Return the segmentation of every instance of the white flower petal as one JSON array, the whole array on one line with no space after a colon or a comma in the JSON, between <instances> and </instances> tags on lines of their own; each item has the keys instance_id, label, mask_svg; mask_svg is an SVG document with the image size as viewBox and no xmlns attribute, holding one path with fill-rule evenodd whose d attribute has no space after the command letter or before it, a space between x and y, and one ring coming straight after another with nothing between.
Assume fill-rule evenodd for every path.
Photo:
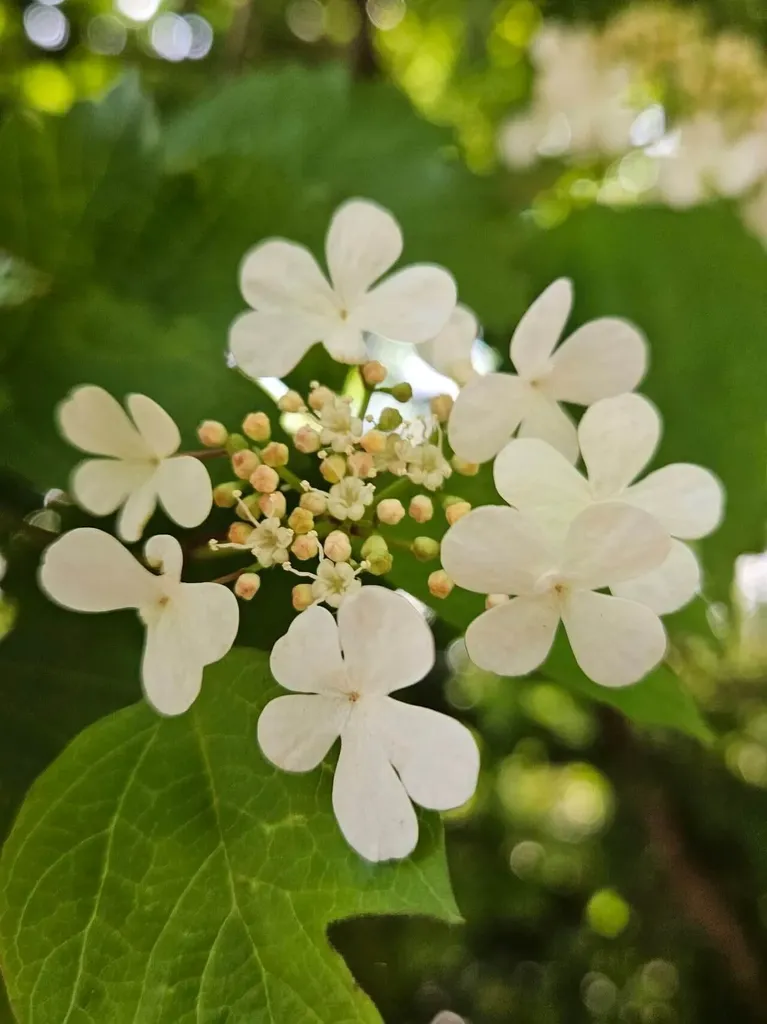
<instances>
[{"instance_id":1,"label":"white flower petal","mask_svg":"<svg viewBox=\"0 0 767 1024\"><path fill-rule=\"evenodd\" d=\"M402 783L387 759L379 737L368 730L366 716L353 714L342 736L342 745L333 783L332 802L337 821L346 840L361 856L373 862L404 858L414 850L418 839L418 824L414 809Z\"/></svg>"},{"instance_id":2,"label":"white flower petal","mask_svg":"<svg viewBox=\"0 0 767 1024\"><path fill-rule=\"evenodd\" d=\"M459 457L471 462L481 463L493 458L509 440L527 411L532 390L528 384L515 375L500 373L492 373L471 380L460 392L452 410L448 426L448 437L450 445Z\"/></svg>"},{"instance_id":3,"label":"white flower petal","mask_svg":"<svg viewBox=\"0 0 767 1024\"><path fill-rule=\"evenodd\" d=\"M68 442L78 448L89 453L127 459L148 459L152 453L118 401L102 388L91 385L82 385L73 390L67 399L57 407L56 414L60 430Z\"/></svg>"},{"instance_id":4,"label":"white flower petal","mask_svg":"<svg viewBox=\"0 0 767 1024\"><path fill-rule=\"evenodd\" d=\"M447 270L437 266L421 264L408 267L395 273L371 290L353 310L353 321L362 329L396 341L419 343L434 337L445 325L456 303L457 293L455 282Z\"/></svg>"},{"instance_id":5,"label":"white flower petal","mask_svg":"<svg viewBox=\"0 0 767 1024\"><path fill-rule=\"evenodd\" d=\"M496 458L493 469L496 488L506 502L534 520L546 531L561 539L575 516L593 502L588 482L561 453L546 442L531 438L512 440Z\"/></svg>"},{"instance_id":6,"label":"white flower petal","mask_svg":"<svg viewBox=\"0 0 767 1024\"><path fill-rule=\"evenodd\" d=\"M648 347L645 338L633 324L619 318L602 318L587 323L577 330L565 341L552 358L553 369L541 386L549 396L557 400L583 405L589 405L601 399L632 391L642 379L647 369Z\"/></svg>"},{"instance_id":7,"label":"white flower petal","mask_svg":"<svg viewBox=\"0 0 767 1024\"><path fill-rule=\"evenodd\" d=\"M337 209L333 216L326 239L326 257L333 285L342 302L348 307L359 299L397 260L402 253L403 241L399 224L390 212L373 202L354 198L346 202Z\"/></svg>"},{"instance_id":8,"label":"white flower petal","mask_svg":"<svg viewBox=\"0 0 767 1024\"><path fill-rule=\"evenodd\" d=\"M299 363L309 348L335 329L335 320L298 312L285 312L260 311L244 313L235 319L229 328L229 349L238 367L251 378L265 377L283 377Z\"/></svg>"},{"instance_id":9,"label":"white flower petal","mask_svg":"<svg viewBox=\"0 0 767 1024\"><path fill-rule=\"evenodd\" d=\"M539 667L546 658L552 646L560 616L558 606L550 595L516 597L483 613L470 624L466 634L466 643L469 656L478 667L506 676L524 676Z\"/></svg>"},{"instance_id":10,"label":"white flower petal","mask_svg":"<svg viewBox=\"0 0 767 1024\"><path fill-rule=\"evenodd\" d=\"M578 457L578 444L576 427L569 415L553 400L538 389L531 389L530 399L518 433L519 438L535 438L545 441L564 455L567 460L574 464Z\"/></svg>"},{"instance_id":11,"label":"white flower petal","mask_svg":"<svg viewBox=\"0 0 767 1024\"><path fill-rule=\"evenodd\" d=\"M236 597L228 587L214 582L182 584L173 599L177 612L179 625L184 637L184 644L190 658L205 665L212 664L225 656L233 645L239 626L239 607Z\"/></svg>"},{"instance_id":12,"label":"white flower petal","mask_svg":"<svg viewBox=\"0 0 767 1024\"><path fill-rule=\"evenodd\" d=\"M461 385L466 384L473 375L471 358L473 346L479 331L477 317L466 307L460 304L455 307L446 325L435 337L419 346L418 354L440 373L454 379Z\"/></svg>"},{"instance_id":13,"label":"white flower petal","mask_svg":"<svg viewBox=\"0 0 767 1024\"><path fill-rule=\"evenodd\" d=\"M127 399L127 407L142 437L153 454L160 459L166 458L177 451L181 443L180 433L174 421L165 410L149 397L139 394L130 394Z\"/></svg>"},{"instance_id":14,"label":"white flower petal","mask_svg":"<svg viewBox=\"0 0 767 1024\"><path fill-rule=\"evenodd\" d=\"M479 752L475 739L466 727L451 717L428 708L407 704L385 697L380 702L375 719L387 757L397 772L410 798L422 807L442 811L461 806L472 796L476 788L480 763Z\"/></svg>"},{"instance_id":15,"label":"white flower petal","mask_svg":"<svg viewBox=\"0 0 767 1024\"><path fill-rule=\"evenodd\" d=\"M601 686L619 687L635 683L652 670L664 657L667 641L663 626L656 614L644 605L617 597L585 591L579 591L570 595L562 610L562 617L575 658L586 675Z\"/></svg>"},{"instance_id":16,"label":"white flower petal","mask_svg":"<svg viewBox=\"0 0 767 1024\"><path fill-rule=\"evenodd\" d=\"M615 502L594 505L586 509L573 520L564 543L564 556L561 569L580 588L594 590L639 577L660 566L670 551L671 542L667 531L651 516L626 504Z\"/></svg>"},{"instance_id":17,"label":"white flower petal","mask_svg":"<svg viewBox=\"0 0 767 1024\"><path fill-rule=\"evenodd\" d=\"M652 403L642 395L628 393L598 401L585 412L577 429L582 457L587 467L594 496L602 498L617 497L646 466L656 450L661 435L661 418Z\"/></svg>"},{"instance_id":18,"label":"white flower petal","mask_svg":"<svg viewBox=\"0 0 767 1024\"><path fill-rule=\"evenodd\" d=\"M160 714L170 716L179 715L187 711L199 694L203 676L203 664L191 658L184 645L185 633L178 623L175 611L170 605L147 629L142 665L142 684L146 701Z\"/></svg>"},{"instance_id":19,"label":"white flower petal","mask_svg":"<svg viewBox=\"0 0 767 1024\"><path fill-rule=\"evenodd\" d=\"M119 537L126 543L132 543L140 539L146 524L155 511L157 502L157 488L158 470L155 470L137 487L131 493L127 499L118 518L116 530Z\"/></svg>"},{"instance_id":20,"label":"white flower petal","mask_svg":"<svg viewBox=\"0 0 767 1024\"><path fill-rule=\"evenodd\" d=\"M313 255L303 246L281 239L270 239L256 246L247 253L240 266L240 286L243 296L250 306L259 311L292 314L304 313L328 318L338 315L338 301Z\"/></svg>"},{"instance_id":21,"label":"white flower petal","mask_svg":"<svg viewBox=\"0 0 767 1024\"><path fill-rule=\"evenodd\" d=\"M386 693L412 685L425 677L434 665L435 656L434 640L431 631L422 614L403 596L379 586L367 586L345 599L338 610L338 629L350 688L365 693Z\"/></svg>"},{"instance_id":22,"label":"white flower petal","mask_svg":"<svg viewBox=\"0 0 767 1024\"><path fill-rule=\"evenodd\" d=\"M342 658L336 621L328 610L315 605L302 612L291 624L286 634L275 643L270 657L270 670L277 682L287 689L302 692L344 691L348 689L346 672Z\"/></svg>"},{"instance_id":23,"label":"white flower petal","mask_svg":"<svg viewBox=\"0 0 767 1024\"><path fill-rule=\"evenodd\" d=\"M183 553L180 543L175 537L166 534L149 537L144 546L144 558L147 564L154 570L178 583L180 582L183 566Z\"/></svg>"},{"instance_id":24,"label":"white flower petal","mask_svg":"<svg viewBox=\"0 0 767 1024\"><path fill-rule=\"evenodd\" d=\"M312 770L321 763L338 737L349 715L351 706L349 702L314 694L294 694L279 697L269 702L259 717L257 729L258 742L265 757L284 771L303 772Z\"/></svg>"},{"instance_id":25,"label":"white flower petal","mask_svg":"<svg viewBox=\"0 0 767 1024\"><path fill-rule=\"evenodd\" d=\"M554 558L536 524L519 512L504 506L483 506L473 510L448 529L442 541L441 552L442 565L449 576L461 587L479 593L517 594L529 592L542 574L552 568Z\"/></svg>"},{"instance_id":26,"label":"white flower petal","mask_svg":"<svg viewBox=\"0 0 767 1024\"><path fill-rule=\"evenodd\" d=\"M199 525L207 518L212 506L212 490L210 478L204 464L198 459L192 456L178 456L165 460L159 467L155 484L159 500L170 519L184 528L191 528Z\"/></svg>"},{"instance_id":27,"label":"white flower petal","mask_svg":"<svg viewBox=\"0 0 767 1024\"><path fill-rule=\"evenodd\" d=\"M573 299L572 281L565 278L560 278L547 287L530 306L519 322L512 338L510 348L511 360L520 376L530 382L546 371L550 357L561 335L571 311Z\"/></svg>"},{"instance_id":28,"label":"white flower petal","mask_svg":"<svg viewBox=\"0 0 767 1024\"><path fill-rule=\"evenodd\" d=\"M154 475L155 467L151 463L98 458L84 461L77 466L73 472L70 482L71 491L78 504L94 515L110 515L125 502L130 494L141 487Z\"/></svg>"},{"instance_id":29,"label":"white flower petal","mask_svg":"<svg viewBox=\"0 0 767 1024\"><path fill-rule=\"evenodd\" d=\"M79 528L66 533L45 550L39 571L39 584L52 600L68 608L84 612L99 612L127 608L140 608L158 598L158 579L145 569L114 536L92 528Z\"/></svg>"},{"instance_id":30,"label":"white flower petal","mask_svg":"<svg viewBox=\"0 0 767 1024\"><path fill-rule=\"evenodd\" d=\"M630 488L623 496L624 500L654 516L672 536L684 539L698 539L714 531L722 521L724 502L724 490L718 478L711 472L699 466L685 463L676 463L657 470Z\"/></svg>"},{"instance_id":31,"label":"white flower petal","mask_svg":"<svg viewBox=\"0 0 767 1024\"><path fill-rule=\"evenodd\" d=\"M660 567L645 575L624 583L614 585L611 589L614 595L646 605L659 615L671 614L688 604L701 590L701 568L696 556L688 546L679 540L672 540L670 553Z\"/></svg>"},{"instance_id":32,"label":"white flower petal","mask_svg":"<svg viewBox=\"0 0 767 1024\"><path fill-rule=\"evenodd\" d=\"M340 320L323 335L323 342L327 351L336 362L347 364L358 364L364 362L368 357L363 335L361 330L353 322Z\"/></svg>"}]
</instances>

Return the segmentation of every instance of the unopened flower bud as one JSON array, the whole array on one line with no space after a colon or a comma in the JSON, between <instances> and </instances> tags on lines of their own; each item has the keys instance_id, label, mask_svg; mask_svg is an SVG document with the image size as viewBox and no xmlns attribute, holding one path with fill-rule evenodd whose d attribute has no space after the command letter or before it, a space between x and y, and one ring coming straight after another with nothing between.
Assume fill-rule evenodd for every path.
<instances>
[{"instance_id":1,"label":"unopened flower bud","mask_svg":"<svg viewBox=\"0 0 767 1024\"><path fill-rule=\"evenodd\" d=\"M316 535L312 534L304 534L296 537L291 547L291 551L299 560L304 561L316 557L319 549L319 544Z\"/></svg>"},{"instance_id":2,"label":"unopened flower bud","mask_svg":"<svg viewBox=\"0 0 767 1024\"><path fill-rule=\"evenodd\" d=\"M510 598L508 595L502 594L490 594L486 596L485 607L488 610L509 602Z\"/></svg>"},{"instance_id":3,"label":"unopened flower bud","mask_svg":"<svg viewBox=\"0 0 767 1024\"><path fill-rule=\"evenodd\" d=\"M298 584L292 588L292 604L295 610L300 612L306 609L312 605L314 601L311 584Z\"/></svg>"},{"instance_id":4,"label":"unopened flower bud","mask_svg":"<svg viewBox=\"0 0 767 1024\"><path fill-rule=\"evenodd\" d=\"M346 534L339 530L334 530L326 538L324 544L324 552L326 556L335 562L346 562L351 556L352 550L349 538Z\"/></svg>"},{"instance_id":5,"label":"unopened flower bud","mask_svg":"<svg viewBox=\"0 0 767 1024\"><path fill-rule=\"evenodd\" d=\"M454 587L454 583L444 570L436 570L429 575L428 580L428 588L432 596L442 599L447 598Z\"/></svg>"},{"instance_id":6,"label":"unopened flower bud","mask_svg":"<svg viewBox=\"0 0 767 1024\"><path fill-rule=\"evenodd\" d=\"M403 403L410 401L412 399L413 393L412 387L409 383L401 382L385 390L389 394L398 402Z\"/></svg>"},{"instance_id":7,"label":"unopened flower bud","mask_svg":"<svg viewBox=\"0 0 767 1024\"><path fill-rule=\"evenodd\" d=\"M327 505L327 496L323 491L311 490L302 494L299 501L300 507L310 512L314 516L322 515L326 511Z\"/></svg>"},{"instance_id":8,"label":"unopened flower bud","mask_svg":"<svg viewBox=\"0 0 767 1024\"><path fill-rule=\"evenodd\" d=\"M261 511L266 518L274 518L281 519L286 513L286 502L285 495L279 491L262 494L259 499L259 507Z\"/></svg>"},{"instance_id":9,"label":"unopened flower bud","mask_svg":"<svg viewBox=\"0 0 767 1024\"><path fill-rule=\"evenodd\" d=\"M454 470L460 475L469 477L476 476L479 472L481 466L477 463L469 462L454 454L451 460L451 464Z\"/></svg>"},{"instance_id":10,"label":"unopened flower bud","mask_svg":"<svg viewBox=\"0 0 767 1024\"><path fill-rule=\"evenodd\" d=\"M362 375L366 384L373 386L382 383L385 379L387 375L386 367L378 361L369 361L362 366Z\"/></svg>"},{"instance_id":11,"label":"unopened flower bud","mask_svg":"<svg viewBox=\"0 0 767 1024\"><path fill-rule=\"evenodd\" d=\"M264 464L273 468L284 466L289 462L289 450L285 444L278 442L270 442L261 452L261 459Z\"/></svg>"},{"instance_id":12,"label":"unopened flower bud","mask_svg":"<svg viewBox=\"0 0 767 1024\"><path fill-rule=\"evenodd\" d=\"M386 444L386 435L380 431L373 429L364 434L359 441L360 446L368 453L373 454L381 454L385 450Z\"/></svg>"},{"instance_id":13,"label":"unopened flower bud","mask_svg":"<svg viewBox=\"0 0 767 1024\"><path fill-rule=\"evenodd\" d=\"M238 480L217 485L213 490L213 502L217 507L228 508L232 508L237 502L237 497L235 492L239 493L241 489L241 484Z\"/></svg>"},{"instance_id":14,"label":"unopened flower bud","mask_svg":"<svg viewBox=\"0 0 767 1024\"><path fill-rule=\"evenodd\" d=\"M316 386L311 391L308 398L308 405L315 411L321 410L326 403L334 399L334 393L328 388L324 386Z\"/></svg>"},{"instance_id":15,"label":"unopened flower bud","mask_svg":"<svg viewBox=\"0 0 767 1024\"><path fill-rule=\"evenodd\" d=\"M278 399L278 407L282 412L293 413L301 412L305 410L304 402L298 391L290 390Z\"/></svg>"},{"instance_id":16,"label":"unopened flower bud","mask_svg":"<svg viewBox=\"0 0 767 1024\"><path fill-rule=\"evenodd\" d=\"M272 493L277 490L279 483L279 476L273 468L265 465L259 465L251 475L249 479L254 489L264 494Z\"/></svg>"},{"instance_id":17,"label":"unopened flower bud","mask_svg":"<svg viewBox=\"0 0 767 1024\"><path fill-rule=\"evenodd\" d=\"M465 501L459 500L448 505L445 510L446 519L451 527L453 525L470 512L472 507L470 503Z\"/></svg>"},{"instance_id":18,"label":"unopened flower bud","mask_svg":"<svg viewBox=\"0 0 767 1024\"><path fill-rule=\"evenodd\" d=\"M348 470L354 475L364 479L376 475L374 464L373 456L367 452L358 452L353 453L348 457L347 464Z\"/></svg>"},{"instance_id":19,"label":"unopened flower bud","mask_svg":"<svg viewBox=\"0 0 767 1024\"><path fill-rule=\"evenodd\" d=\"M294 437L294 444L297 450L305 454L310 454L319 450L320 446L320 436L318 432L308 425L303 425L296 433Z\"/></svg>"},{"instance_id":20,"label":"unopened flower bud","mask_svg":"<svg viewBox=\"0 0 767 1024\"><path fill-rule=\"evenodd\" d=\"M288 519L288 526L293 530L296 535L301 535L309 533L314 527L314 517L311 511L303 507L296 507L291 513Z\"/></svg>"},{"instance_id":21,"label":"unopened flower bud","mask_svg":"<svg viewBox=\"0 0 767 1024\"><path fill-rule=\"evenodd\" d=\"M210 420L206 420L201 423L197 430L197 435L201 444L206 447L214 448L223 446L226 442L229 436L226 428L221 422Z\"/></svg>"},{"instance_id":22,"label":"unopened flower bud","mask_svg":"<svg viewBox=\"0 0 767 1024\"><path fill-rule=\"evenodd\" d=\"M346 475L347 468L346 461L342 455L338 454L334 454L323 460L320 466L320 470L321 474L325 480L332 484L339 483Z\"/></svg>"},{"instance_id":23,"label":"unopened flower bud","mask_svg":"<svg viewBox=\"0 0 767 1024\"><path fill-rule=\"evenodd\" d=\"M393 557L388 550L386 552L376 553L375 552L366 559L367 571L372 574L378 576L383 576L391 570L393 563Z\"/></svg>"},{"instance_id":24,"label":"unopened flower bud","mask_svg":"<svg viewBox=\"0 0 767 1024\"><path fill-rule=\"evenodd\" d=\"M236 513L238 517L246 521L251 517L259 520L261 513L259 505L260 496L257 494L251 494L239 501L237 505Z\"/></svg>"},{"instance_id":25,"label":"unopened flower bud","mask_svg":"<svg viewBox=\"0 0 767 1024\"><path fill-rule=\"evenodd\" d=\"M378 422L378 427L384 431L391 431L400 426L403 421L402 416L398 410L392 407L385 407L381 413Z\"/></svg>"},{"instance_id":26,"label":"unopened flower bud","mask_svg":"<svg viewBox=\"0 0 767 1024\"><path fill-rule=\"evenodd\" d=\"M249 572L241 574L237 579L234 586L234 592L238 598L248 601L253 599L257 593L261 585L261 579L259 574Z\"/></svg>"},{"instance_id":27,"label":"unopened flower bud","mask_svg":"<svg viewBox=\"0 0 767 1024\"><path fill-rule=\"evenodd\" d=\"M246 438L242 434L234 433L229 435L225 445L226 450L229 455L232 455L237 452L249 448L249 444Z\"/></svg>"},{"instance_id":28,"label":"unopened flower bud","mask_svg":"<svg viewBox=\"0 0 767 1024\"><path fill-rule=\"evenodd\" d=\"M247 480L261 464L260 458L258 454L249 449L236 451L231 458L232 467L235 474L240 480Z\"/></svg>"},{"instance_id":29,"label":"unopened flower bud","mask_svg":"<svg viewBox=\"0 0 767 1024\"><path fill-rule=\"evenodd\" d=\"M244 522L234 522L229 527L227 537L230 543L246 545L254 527Z\"/></svg>"},{"instance_id":30,"label":"unopened flower bud","mask_svg":"<svg viewBox=\"0 0 767 1024\"><path fill-rule=\"evenodd\" d=\"M433 501L427 496L422 494L414 496L410 503L408 511L411 518L420 523L425 523L432 519L434 512Z\"/></svg>"},{"instance_id":31,"label":"unopened flower bud","mask_svg":"<svg viewBox=\"0 0 767 1024\"><path fill-rule=\"evenodd\" d=\"M254 412L247 415L242 424L242 429L244 434L253 441L260 442L268 441L271 435L271 424L269 418L265 412Z\"/></svg>"},{"instance_id":32,"label":"unopened flower bud","mask_svg":"<svg viewBox=\"0 0 767 1024\"><path fill-rule=\"evenodd\" d=\"M399 499L389 498L381 501L376 508L376 514L379 521L388 525L395 525L400 522L405 515L405 509Z\"/></svg>"},{"instance_id":33,"label":"unopened flower bud","mask_svg":"<svg viewBox=\"0 0 767 1024\"><path fill-rule=\"evenodd\" d=\"M440 423L446 423L450 416L454 403L453 398L447 394L440 394L432 398L430 402L430 410Z\"/></svg>"},{"instance_id":34,"label":"unopened flower bud","mask_svg":"<svg viewBox=\"0 0 767 1024\"><path fill-rule=\"evenodd\" d=\"M417 560L424 562L432 560L439 555L440 547L440 543L435 539L424 536L419 536L412 543L411 550Z\"/></svg>"},{"instance_id":35,"label":"unopened flower bud","mask_svg":"<svg viewBox=\"0 0 767 1024\"><path fill-rule=\"evenodd\" d=\"M371 534L364 542L361 549L362 559L368 559L375 554L384 554L388 552L388 546L386 541L380 534Z\"/></svg>"}]
</instances>

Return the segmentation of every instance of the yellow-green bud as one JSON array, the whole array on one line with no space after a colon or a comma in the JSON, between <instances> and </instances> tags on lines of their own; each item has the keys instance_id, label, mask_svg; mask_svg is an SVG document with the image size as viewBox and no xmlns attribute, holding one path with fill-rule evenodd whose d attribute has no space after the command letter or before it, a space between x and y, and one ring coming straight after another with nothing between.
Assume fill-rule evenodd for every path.
<instances>
[{"instance_id":1,"label":"yellow-green bud","mask_svg":"<svg viewBox=\"0 0 767 1024\"><path fill-rule=\"evenodd\" d=\"M261 511L259 504L260 495L256 494L252 494L241 499L237 506L236 513L240 518L247 521L249 519L248 512L252 518L257 519L261 516Z\"/></svg>"},{"instance_id":2,"label":"yellow-green bud","mask_svg":"<svg viewBox=\"0 0 767 1024\"><path fill-rule=\"evenodd\" d=\"M237 502L237 498L236 494L242 490L242 485L238 480L217 485L213 490L213 502L217 507L226 508L231 508L235 506Z\"/></svg>"},{"instance_id":3,"label":"yellow-green bud","mask_svg":"<svg viewBox=\"0 0 767 1024\"><path fill-rule=\"evenodd\" d=\"M314 517L311 511L304 507L296 507L291 513L288 519L288 526L293 530L296 535L300 535L307 534L314 529Z\"/></svg>"},{"instance_id":4,"label":"yellow-green bud","mask_svg":"<svg viewBox=\"0 0 767 1024\"><path fill-rule=\"evenodd\" d=\"M381 389L383 391L391 395L397 402L404 403L410 401L413 395L412 387L409 383L403 382L395 385L389 388Z\"/></svg>"},{"instance_id":5,"label":"yellow-green bud","mask_svg":"<svg viewBox=\"0 0 767 1024\"><path fill-rule=\"evenodd\" d=\"M391 570L393 563L393 557L388 550L385 552L373 552L366 560L368 567L367 571L374 575L379 576L385 575Z\"/></svg>"},{"instance_id":6,"label":"yellow-green bud","mask_svg":"<svg viewBox=\"0 0 767 1024\"><path fill-rule=\"evenodd\" d=\"M382 410L378 423L378 427L384 431L392 431L396 429L402 424L403 420L402 416L398 410L392 407L387 407Z\"/></svg>"},{"instance_id":7,"label":"yellow-green bud","mask_svg":"<svg viewBox=\"0 0 767 1024\"><path fill-rule=\"evenodd\" d=\"M228 454L232 455L238 451L244 450L249 448L249 444L246 438L240 434L234 433L229 435L225 444L225 448Z\"/></svg>"},{"instance_id":8,"label":"yellow-green bud","mask_svg":"<svg viewBox=\"0 0 767 1024\"><path fill-rule=\"evenodd\" d=\"M361 550L362 558L368 560L375 555L388 554L388 546L386 541L381 535L373 534L364 541Z\"/></svg>"},{"instance_id":9,"label":"yellow-green bud","mask_svg":"<svg viewBox=\"0 0 767 1024\"><path fill-rule=\"evenodd\" d=\"M439 555L440 547L440 543L435 539L424 536L419 536L412 543L411 550L418 561L425 562L432 560Z\"/></svg>"},{"instance_id":10,"label":"yellow-green bud","mask_svg":"<svg viewBox=\"0 0 767 1024\"><path fill-rule=\"evenodd\" d=\"M345 458L339 454L334 454L325 459L321 462L320 469L321 474L326 481L332 484L339 483L346 475L347 468Z\"/></svg>"}]
</instances>

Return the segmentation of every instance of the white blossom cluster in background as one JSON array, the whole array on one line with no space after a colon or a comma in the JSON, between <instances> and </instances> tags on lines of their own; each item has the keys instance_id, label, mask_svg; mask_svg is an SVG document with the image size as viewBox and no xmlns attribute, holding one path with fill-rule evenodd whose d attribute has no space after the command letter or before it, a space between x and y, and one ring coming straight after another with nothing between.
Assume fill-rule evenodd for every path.
<instances>
[{"instance_id":1,"label":"white blossom cluster in background","mask_svg":"<svg viewBox=\"0 0 767 1024\"><path fill-rule=\"evenodd\" d=\"M564 158L585 168L585 176L570 183L578 199L590 197L608 205L636 202L657 202L684 209L721 197L738 199L744 222L767 242L767 58L756 41L735 32L709 33L699 11L641 2L619 12L599 32L593 28L546 23L535 38L531 51L535 77L530 108L508 120L498 136L500 156L511 169L526 168L544 158ZM594 166L603 168L598 178L588 177Z\"/></svg>"},{"instance_id":2,"label":"white blossom cluster in background","mask_svg":"<svg viewBox=\"0 0 767 1024\"><path fill-rule=\"evenodd\" d=\"M443 563L427 574L431 597L446 600L456 585L486 596L486 609L468 626L468 655L481 667L508 676L529 674L545 661L561 621L581 670L602 686L624 686L638 681L664 658L667 638L659 616L684 606L701 589L700 566L689 543L714 530L722 515L722 487L709 471L681 463L641 476L660 441L661 419L651 402L632 392L647 371L647 342L633 325L611 316L588 322L560 343L574 298L569 280L554 281L519 322L509 347L514 373L475 374L470 357L479 326L473 312L457 304L456 286L447 270L427 265L406 268L377 283L402 253L402 235L394 217L373 203L353 199L335 213L325 242L329 281L307 249L283 240L264 240L242 262L241 289L251 308L231 325L232 359L252 378L290 371L316 341L341 362L359 364L360 400L313 381L306 395L287 389L278 402L286 434L262 411L250 412L235 432L216 420L204 420L196 431L202 450L182 453L180 432L169 415L147 396L130 395L124 407L99 386L79 386L59 405L58 422L65 439L89 456L74 469L69 486L73 498L94 517L117 514L115 535L90 527L72 529L48 546L39 569L40 585L55 602L84 613L134 608L146 630L141 673L146 700L162 715L183 714L201 691L204 667L225 656L239 632L239 600L258 601L264 575L275 571L296 576L291 599L298 616L270 654L272 675L290 693L268 702L258 722L258 743L267 759L288 773L314 770L340 738L331 801L348 844L372 862L407 856L418 842L415 804L435 810L453 809L472 797L478 777L479 753L471 732L449 717L390 696L426 678L435 663L434 639L423 615L395 591L399 559ZM413 394L406 381L387 386L387 368L368 357L367 336L377 332L419 344L429 361L461 386L456 399L439 394L424 415L406 418L399 409ZM476 507L443 491L452 477L475 476L490 459L499 503ZM188 542L155 532L135 555L123 545L141 540L158 506L180 527L195 530ZM205 582L181 582L186 560L211 569L234 556L239 567ZM206 466L228 466L231 479L213 486ZM220 511L207 523L212 506L232 511L232 522L221 532ZM570 404L586 408L577 428L566 409ZM413 525L431 524L415 539Z\"/></svg>"}]
</instances>

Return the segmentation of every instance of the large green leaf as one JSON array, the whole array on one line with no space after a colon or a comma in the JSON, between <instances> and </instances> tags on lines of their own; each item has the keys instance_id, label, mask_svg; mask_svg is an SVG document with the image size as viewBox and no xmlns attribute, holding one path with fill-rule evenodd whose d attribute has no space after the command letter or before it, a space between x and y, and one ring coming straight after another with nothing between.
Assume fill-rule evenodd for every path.
<instances>
[{"instance_id":1,"label":"large green leaf","mask_svg":"<svg viewBox=\"0 0 767 1024\"><path fill-rule=\"evenodd\" d=\"M0 861L0 932L5 978L20 1024L56 1024L107 1020L114 1024L187 1024L218 1021L242 1024L307 1021L349 1024L380 1019L325 937L328 922L349 916L374 913L428 914L456 921L438 820L427 815L415 857L401 864L373 866L361 860L344 843L331 812L329 766L307 776L282 775L263 760L254 741L258 711L275 692L265 656L239 650L208 671L200 699L186 716L163 721L142 704L118 713L85 731L32 788Z\"/></svg>"}]
</instances>

